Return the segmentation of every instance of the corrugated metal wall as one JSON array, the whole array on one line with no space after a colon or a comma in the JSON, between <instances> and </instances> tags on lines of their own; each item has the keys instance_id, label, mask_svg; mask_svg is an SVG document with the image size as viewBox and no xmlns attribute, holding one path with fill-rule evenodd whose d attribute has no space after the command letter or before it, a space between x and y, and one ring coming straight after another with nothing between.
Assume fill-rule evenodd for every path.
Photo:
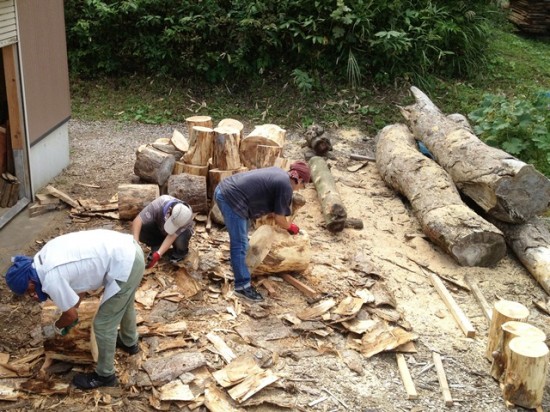
<instances>
[{"instance_id":1,"label":"corrugated metal wall","mask_svg":"<svg viewBox=\"0 0 550 412\"><path fill-rule=\"evenodd\" d=\"M20 63L24 93L24 101L27 129L27 136L31 146L57 127L68 120L70 116L70 98L63 0L17 0L16 4L19 33L19 43Z\"/></svg>"},{"instance_id":2,"label":"corrugated metal wall","mask_svg":"<svg viewBox=\"0 0 550 412\"><path fill-rule=\"evenodd\" d=\"M14 0L0 0L0 48L17 42L17 32L15 11Z\"/></svg>"}]
</instances>

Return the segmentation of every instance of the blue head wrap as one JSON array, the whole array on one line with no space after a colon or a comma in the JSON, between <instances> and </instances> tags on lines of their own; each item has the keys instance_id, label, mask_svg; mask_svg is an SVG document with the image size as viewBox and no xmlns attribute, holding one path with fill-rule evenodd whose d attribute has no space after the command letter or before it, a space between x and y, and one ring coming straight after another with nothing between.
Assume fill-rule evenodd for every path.
<instances>
[{"instance_id":1,"label":"blue head wrap","mask_svg":"<svg viewBox=\"0 0 550 412\"><path fill-rule=\"evenodd\" d=\"M32 280L35 284L35 291L40 301L45 301L48 297L42 290L42 286L36 270L33 266L33 259L26 256L19 255L12 258L13 263L6 273L6 282L9 288L15 293L22 296L27 290L29 281Z\"/></svg>"}]
</instances>

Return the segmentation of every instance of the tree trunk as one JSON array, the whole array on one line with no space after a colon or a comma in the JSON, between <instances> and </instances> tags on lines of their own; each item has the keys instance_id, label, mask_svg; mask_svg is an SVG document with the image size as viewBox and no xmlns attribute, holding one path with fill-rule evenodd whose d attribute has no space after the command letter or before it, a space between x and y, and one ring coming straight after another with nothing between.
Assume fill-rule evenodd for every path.
<instances>
[{"instance_id":1,"label":"tree trunk","mask_svg":"<svg viewBox=\"0 0 550 412\"><path fill-rule=\"evenodd\" d=\"M209 116L193 116L185 119L187 126L188 130L189 142L189 147L195 146L195 136L193 130L193 126L199 126L207 128L213 128L212 118Z\"/></svg>"},{"instance_id":2,"label":"tree trunk","mask_svg":"<svg viewBox=\"0 0 550 412\"><path fill-rule=\"evenodd\" d=\"M494 226L483 219L464 204L450 176L439 165L420 153L416 148L416 141L405 124L396 124L384 127L377 137L376 163L381 176L388 185L408 198L425 233L430 239L463 266L493 266L506 254L506 245L502 233Z\"/></svg>"},{"instance_id":3,"label":"tree trunk","mask_svg":"<svg viewBox=\"0 0 550 412\"><path fill-rule=\"evenodd\" d=\"M550 234L543 220L538 218L535 218L524 224L511 224L498 221L494 218L492 221L504 234L507 243L521 262L547 293L550 294Z\"/></svg>"},{"instance_id":4,"label":"tree trunk","mask_svg":"<svg viewBox=\"0 0 550 412\"><path fill-rule=\"evenodd\" d=\"M416 100L416 104L401 109L403 116L408 120L416 138L424 143L439 164L450 174L458 189L478 204L484 211L500 220L515 223L524 222L546 210L550 201L550 181L531 165L526 164L501 150L488 146L472 133L471 129L445 116L429 99L425 94L413 86L411 90Z\"/></svg>"},{"instance_id":5,"label":"tree trunk","mask_svg":"<svg viewBox=\"0 0 550 412\"><path fill-rule=\"evenodd\" d=\"M301 231L296 235L292 235L282 228L268 225L265 225L258 228L252 235L249 242L250 246L247 254L246 261L250 271L253 275L258 275L288 272L303 272L308 268L311 260L311 249L309 237L305 231Z\"/></svg>"},{"instance_id":6,"label":"tree trunk","mask_svg":"<svg viewBox=\"0 0 550 412\"><path fill-rule=\"evenodd\" d=\"M529 311L525 306L517 302L505 300L499 300L494 304L492 317L488 335L487 347L485 354L486 358L491 362L493 359L493 353L498 347L498 345L501 339L502 331L502 325L507 322L512 321L523 321L528 317Z\"/></svg>"},{"instance_id":7,"label":"tree trunk","mask_svg":"<svg viewBox=\"0 0 550 412\"><path fill-rule=\"evenodd\" d=\"M544 342L546 339L546 334L541 330L525 322L509 321L501 325L501 333L500 340L495 351L493 353L493 362L491 368L491 374L498 382L503 378L509 362L510 356L509 344L512 339L516 337L524 337Z\"/></svg>"},{"instance_id":8,"label":"tree trunk","mask_svg":"<svg viewBox=\"0 0 550 412\"><path fill-rule=\"evenodd\" d=\"M286 130L283 129L276 125L270 124L263 124L265 125L258 126L247 136L241 141L240 150L240 155L242 163L251 170L257 168L256 161L256 150L258 145L274 146L282 149L284 145L286 134Z\"/></svg>"},{"instance_id":9,"label":"tree trunk","mask_svg":"<svg viewBox=\"0 0 550 412\"><path fill-rule=\"evenodd\" d=\"M197 176L184 173L170 176L167 183L167 193L170 195L186 202L190 205L194 213L208 213L208 206L206 182L206 178L202 176Z\"/></svg>"},{"instance_id":10,"label":"tree trunk","mask_svg":"<svg viewBox=\"0 0 550 412\"><path fill-rule=\"evenodd\" d=\"M204 166L194 165L188 164L178 160L175 164L174 169L172 174L176 174L185 173L193 175L206 177L208 175L209 165Z\"/></svg>"},{"instance_id":11,"label":"tree trunk","mask_svg":"<svg viewBox=\"0 0 550 412\"><path fill-rule=\"evenodd\" d=\"M213 194L218 184L224 179L237 173L244 172L248 170L246 167L242 167L236 170L228 170L210 169L208 173L208 197L211 198L213 197Z\"/></svg>"},{"instance_id":12,"label":"tree trunk","mask_svg":"<svg viewBox=\"0 0 550 412\"><path fill-rule=\"evenodd\" d=\"M214 130L210 128L201 126L194 126L192 129L192 137L193 144L190 143L189 151L182 156L184 163L200 166L206 166L209 160L212 156L214 137Z\"/></svg>"},{"instance_id":13,"label":"tree trunk","mask_svg":"<svg viewBox=\"0 0 550 412\"><path fill-rule=\"evenodd\" d=\"M282 147L275 146L261 145L256 145L256 158L255 162L257 169L261 168L270 167L274 166L277 159L281 156L282 152Z\"/></svg>"},{"instance_id":14,"label":"tree trunk","mask_svg":"<svg viewBox=\"0 0 550 412\"><path fill-rule=\"evenodd\" d=\"M212 165L214 169L227 170L236 170L240 168L241 164L239 154L239 131L236 129L228 127L219 127L214 130L215 135L213 145Z\"/></svg>"},{"instance_id":15,"label":"tree trunk","mask_svg":"<svg viewBox=\"0 0 550 412\"><path fill-rule=\"evenodd\" d=\"M342 202L333 177L327 165L326 161L322 157L314 156L308 161L311 169L311 178L315 185L326 225L326 228L331 232L339 232L344 229L347 216L346 210Z\"/></svg>"},{"instance_id":16,"label":"tree trunk","mask_svg":"<svg viewBox=\"0 0 550 412\"><path fill-rule=\"evenodd\" d=\"M138 215L141 210L160 195L159 186L152 184L124 184L118 186L118 198L119 220L133 220Z\"/></svg>"},{"instance_id":17,"label":"tree trunk","mask_svg":"<svg viewBox=\"0 0 550 412\"><path fill-rule=\"evenodd\" d=\"M78 364L92 364L94 361L91 350L96 343L91 344L91 326L96 312L99 306L99 299L81 301L78 310L79 323L69 331L67 335L44 336L44 347L46 358L53 359ZM59 316L59 310L52 302L48 301L42 308L41 319L41 325L44 329L53 325Z\"/></svg>"},{"instance_id":18,"label":"tree trunk","mask_svg":"<svg viewBox=\"0 0 550 412\"><path fill-rule=\"evenodd\" d=\"M134 173L146 182L155 183L161 186L165 183L168 178L172 173L176 160L174 156L155 149L153 147L144 145L137 149L136 160L134 167Z\"/></svg>"},{"instance_id":19,"label":"tree trunk","mask_svg":"<svg viewBox=\"0 0 550 412\"><path fill-rule=\"evenodd\" d=\"M509 347L510 351L510 357L504 380L503 393L504 399L513 404L529 409L533 409L541 406L544 393L544 389L548 372L549 350L547 346L544 342L523 337L516 337L510 341Z\"/></svg>"}]
</instances>

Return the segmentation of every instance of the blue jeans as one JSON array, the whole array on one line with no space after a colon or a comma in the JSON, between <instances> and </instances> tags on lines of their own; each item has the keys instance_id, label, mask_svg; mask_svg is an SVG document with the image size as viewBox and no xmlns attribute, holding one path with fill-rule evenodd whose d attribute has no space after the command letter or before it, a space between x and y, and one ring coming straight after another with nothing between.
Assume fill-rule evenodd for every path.
<instances>
[{"instance_id":1,"label":"blue jeans","mask_svg":"<svg viewBox=\"0 0 550 412\"><path fill-rule=\"evenodd\" d=\"M234 286L235 290L241 290L251 286L251 276L245 260L249 246L248 239L249 221L236 214L226 201L218 188L216 188L214 195L216 201L223 215L225 224L230 237L230 256L231 264L234 275Z\"/></svg>"}]
</instances>

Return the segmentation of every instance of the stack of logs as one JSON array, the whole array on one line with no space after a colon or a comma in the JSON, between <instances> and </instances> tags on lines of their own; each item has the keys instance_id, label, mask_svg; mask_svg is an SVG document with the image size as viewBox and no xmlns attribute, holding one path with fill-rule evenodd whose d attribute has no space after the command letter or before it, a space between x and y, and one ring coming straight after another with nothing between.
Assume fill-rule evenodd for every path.
<instances>
[{"instance_id":1,"label":"stack of logs","mask_svg":"<svg viewBox=\"0 0 550 412\"><path fill-rule=\"evenodd\" d=\"M510 12L507 18L516 25L523 31L527 33L537 34L541 35L550 34L550 8L547 0L509 0L509 8Z\"/></svg>"}]
</instances>

